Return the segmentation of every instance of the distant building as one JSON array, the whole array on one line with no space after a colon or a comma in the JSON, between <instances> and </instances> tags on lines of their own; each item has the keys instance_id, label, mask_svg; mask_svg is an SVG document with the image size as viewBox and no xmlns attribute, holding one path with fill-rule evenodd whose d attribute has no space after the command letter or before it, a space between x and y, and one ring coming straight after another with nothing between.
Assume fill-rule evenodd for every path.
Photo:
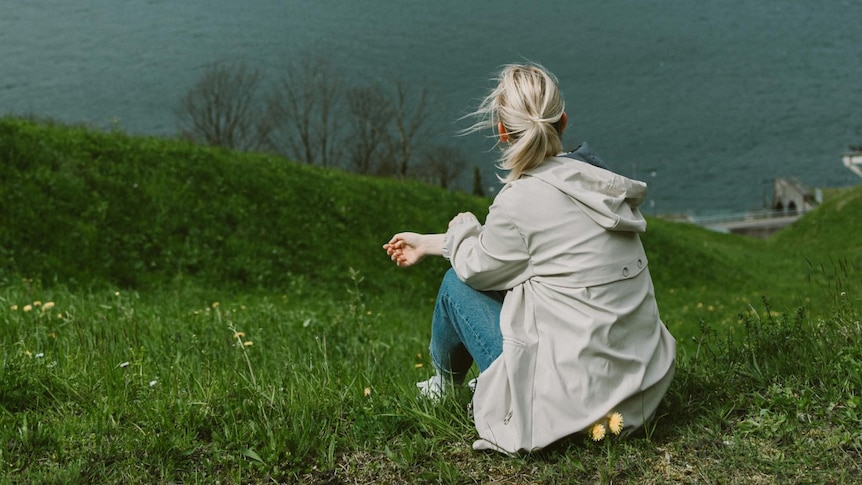
<instances>
[{"instance_id":1,"label":"distant building","mask_svg":"<svg viewBox=\"0 0 862 485\"><path fill-rule=\"evenodd\" d=\"M771 208L775 216L792 216L804 214L812 210L822 202L822 193L820 189L813 190L802 182L795 178L776 178L774 182L773 199Z\"/></svg>"}]
</instances>

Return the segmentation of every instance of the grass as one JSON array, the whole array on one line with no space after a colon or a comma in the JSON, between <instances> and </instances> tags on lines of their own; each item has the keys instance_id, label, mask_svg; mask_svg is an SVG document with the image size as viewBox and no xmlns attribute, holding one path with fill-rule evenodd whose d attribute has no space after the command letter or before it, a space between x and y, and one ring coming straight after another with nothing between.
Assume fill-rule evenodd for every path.
<instances>
[{"instance_id":1,"label":"grass","mask_svg":"<svg viewBox=\"0 0 862 485\"><path fill-rule=\"evenodd\" d=\"M513 459L469 449L476 434L468 415L469 391L461 389L437 405L417 398L414 383L430 375L427 345L435 285L445 265L434 261L406 271L393 270L379 245L400 229L430 230L445 225L446 216L464 206L481 213L485 201L410 183L364 178L292 164L263 155L241 155L174 142L15 120L0 120L0 195L5 209L0 221L0 483L858 483L862 448L862 379L860 245L860 188L833 195L822 207L767 242L709 232L696 227L652 219L644 238L663 318L680 344L678 371L656 422L637 436L594 443L579 435L536 454ZM202 182L176 184L177 174L191 173Z\"/></svg>"},{"instance_id":2,"label":"grass","mask_svg":"<svg viewBox=\"0 0 862 485\"><path fill-rule=\"evenodd\" d=\"M0 291L3 378L0 384L0 467L14 483L377 483L431 482L460 483L512 482L543 483L572 482L850 483L860 479L862 354L858 299L843 293L829 318L813 318L804 311L784 315L765 305L742 312L743 339L725 339L705 326L695 353L682 360L658 421L638 437L595 444L580 436L537 454L513 459L469 450L475 432L466 412L470 393L464 389L438 405L418 399L412 383L428 376L427 329L414 315L381 298L365 299L358 275L345 275L343 298L333 298L301 284L284 293L219 294L192 287L143 293L108 290L80 293L27 281L6 284Z\"/></svg>"}]
</instances>

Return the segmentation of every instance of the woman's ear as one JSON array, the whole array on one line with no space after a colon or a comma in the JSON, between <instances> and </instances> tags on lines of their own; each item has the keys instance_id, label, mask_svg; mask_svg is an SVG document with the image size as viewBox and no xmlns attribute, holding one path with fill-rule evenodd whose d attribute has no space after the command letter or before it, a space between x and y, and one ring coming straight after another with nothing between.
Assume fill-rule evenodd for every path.
<instances>
[{"instance_id":1,"label":"woman's ear","mask_svg":"<svg viewBox=\"0 0 862 485\"><path fill-rule=\"evenodd\" d=\"M502 122L498 122L498 126L497 126L500 139L501 142L506 143L509 141L509 136Z\"/></svg>"}]
</instances>

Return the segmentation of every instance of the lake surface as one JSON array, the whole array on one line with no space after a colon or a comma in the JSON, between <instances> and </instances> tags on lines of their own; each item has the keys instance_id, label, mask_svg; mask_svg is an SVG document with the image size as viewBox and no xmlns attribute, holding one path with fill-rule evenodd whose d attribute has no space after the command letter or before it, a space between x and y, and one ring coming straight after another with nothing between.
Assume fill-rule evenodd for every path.
<instances>
[{"instance_id":1,"label":"lake surface","mask_svg":"<svg viewBox=\"0 0 862 485\"><path fill-rule=\"evenodd\" d=\"M494 157L489 140L482 136L456 137L454 131L467 125L458 118L475 106L500 64L527 59L540 62L560 77L571 122L564 141L571 148L586 139L618 172L644 180L651 186L646 212L704 214L759 209L770 199L773 178L794 176L815 187L856 185L861 180L840 164L847 146L862 143L862 1L717 0L709 2L634 0L524 2L515 0L476 1L196 0L26 0L0 3L0 114L31 114L107 127L116 124L132 134L173 135L177 130L175 108L209 62L238 60L262 70L269 79L278 79L293 60L304 55L324 57L340 68L348 82L392 84L396 78L429 91L438 139L465 149L484 170L489 187Z\"/></svg>"}]
</instances>

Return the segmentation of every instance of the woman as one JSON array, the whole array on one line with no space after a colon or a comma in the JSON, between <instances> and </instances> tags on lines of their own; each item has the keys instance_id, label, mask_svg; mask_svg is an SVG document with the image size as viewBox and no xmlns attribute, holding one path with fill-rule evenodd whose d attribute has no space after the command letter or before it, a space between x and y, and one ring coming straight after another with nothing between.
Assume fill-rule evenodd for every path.
<instances>
[{"instance_id":1,"label":"woman","mask_svg":"<svg viewBox=\"0 0 862 485\"><path fill-rule=\"evenodd\" d=\"M646 184L609 172L585 144L573 153L560 153L567 117L555 77L539 65L508 65L499 74L497 87L486 97L475 114L480 118L468 131L494 127L503 147L500 168L509 171L483 225L469 212L453 217L445 234L399 233L383 247L401 268L412 265L429 255L441 255L453 265L443 279L433 317L430 353L438 374L418 385L425 395L437 396L450 385L462 383L474 360L479 370L473 402L475 424L480 437L473 449L494 449L508 453L537 450L571 434L585 431L614 413L622 415L626 433L651 420L674 374L675 342L660 319L646 257L638 235L647 227L638 207L646 195Z\"/></svg>"}]
</instances>

